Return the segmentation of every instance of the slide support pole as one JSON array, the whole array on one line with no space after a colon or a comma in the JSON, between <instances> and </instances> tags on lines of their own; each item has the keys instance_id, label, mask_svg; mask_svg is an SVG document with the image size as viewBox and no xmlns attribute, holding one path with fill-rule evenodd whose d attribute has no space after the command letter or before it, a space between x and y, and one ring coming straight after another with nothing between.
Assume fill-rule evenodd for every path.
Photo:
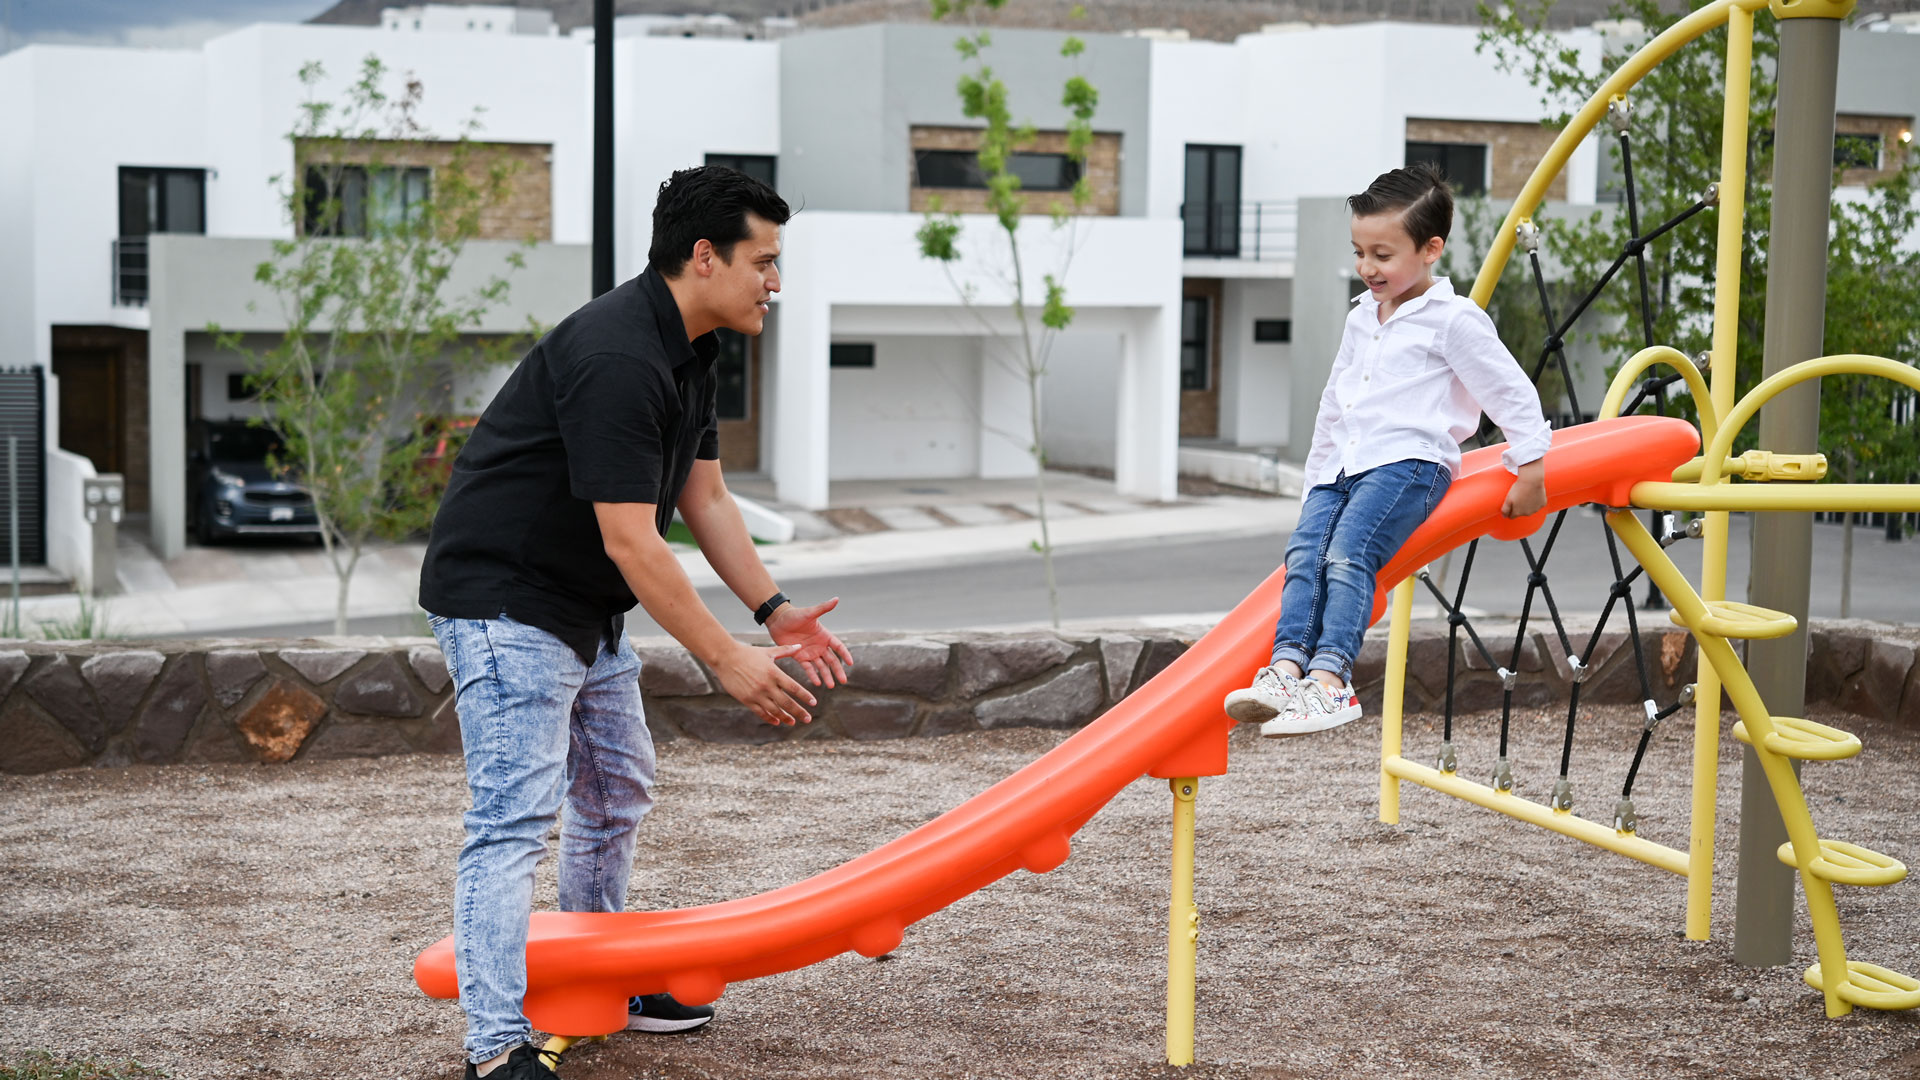
<instances>
[{"instance_id":1,"label":"slide support pole","mask_svg":"<svg viewBox=\"0 0 1920 1080\"><path fill-rule=\"evenodd\" d=\"M1194 857L1196 777L1180 777L1168 781L1174 797L1171 900L1168 929L1167 1056L1170 1066L1190 1066L1194 1057L1197 943L1199 914L1194 898Z\"/></svg>"}]
</instances>

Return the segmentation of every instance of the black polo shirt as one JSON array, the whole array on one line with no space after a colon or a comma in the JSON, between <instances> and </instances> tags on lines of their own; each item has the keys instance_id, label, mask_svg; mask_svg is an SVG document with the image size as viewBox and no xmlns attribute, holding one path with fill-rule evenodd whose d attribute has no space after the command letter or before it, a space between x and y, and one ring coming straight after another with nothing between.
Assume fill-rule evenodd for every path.
<instances>
[{"instance_id":1,"label":"black polo shirt","mask_svg":"<svg viewBox=\"0 0 1920 1080\"><path fill-rule=\"evenodd\" d=\"M718 459L714 334L691 341L666 281L650 268L574 312L532 347L484 412L453 465L450 481L434 521L421 575L419 603L429 612L446 617L480 619L505 616L554 633L590 665L604 641L616 640L637 600L608 554L591 504L597 502L655 503L657 527L664 535L695 460Z\"/></svg>"}]
</instances>

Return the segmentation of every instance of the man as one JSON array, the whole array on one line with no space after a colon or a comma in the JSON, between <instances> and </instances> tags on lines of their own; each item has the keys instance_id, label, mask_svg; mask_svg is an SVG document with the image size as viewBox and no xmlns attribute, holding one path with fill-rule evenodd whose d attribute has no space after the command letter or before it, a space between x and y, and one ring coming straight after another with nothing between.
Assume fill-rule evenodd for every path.
<instances>
[{"instance_id":1,"label":"man","mask_svg":"<svg viewBox=\"0 0 1920 1080\"><path fill-rule=\"evenodd\" d=\"M716 674L724 690L772 724L806 723L815 698L774 663L791 656L817 686L844 681L848 650L818 622L837 600L801 609L787 601L766 571L721 478L716 428L716 328L758 335L780 281L776 261L789 208L771 188L729 168L709 167L678 171L659 189L647 270L571 315L532 347L488 407L455 463L423 564L420 596L453 678L472 803L457 871L454 938L461 1004L468 1017L466 1076L542 1080L554 1075L529 1044L524 955L536 863L564 797L558 873L560 906L567 911L622 911L639 821L650 808L655 761L638 688L639 663L624 633L623 614L637 603ZM704 606L663 537L676 508L720 577L772 635L775 648L752 648L735 641ZM711 1008L689 1008L663 994L631 1000L629 1030L690 1031L711 1019Z\"/></svg>"}]
</instances>

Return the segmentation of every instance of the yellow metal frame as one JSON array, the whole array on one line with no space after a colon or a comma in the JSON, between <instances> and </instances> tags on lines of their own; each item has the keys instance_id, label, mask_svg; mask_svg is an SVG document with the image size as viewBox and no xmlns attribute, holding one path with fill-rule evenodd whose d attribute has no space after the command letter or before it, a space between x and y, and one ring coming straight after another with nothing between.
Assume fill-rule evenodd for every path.
<instances>
[{"instance_id":1,"label":"yellow metal frame","mask_svg":"<svg viewBox=\"0 0 1920 1080\"><path fill-rule=\"evenodd\" d=\"M1513 253L1518 229L1538 207L1548 186L1608 109L1661 60L1722 23L1728 27L1712 343L1706 373L1677 349L1648 347L1627 360L1609 387L1600 415L1615 416L1638 378L1658 364L1678 371L1694 396L1702 433L1703 455L1664 482L1637 483L1630 494L1635 508L1704 511L1701 587L1697 592L1629 508L1612 508L1606 522L1673 604L1673 618L1699 641L1689 845L1685 853L1613 828L1408 760L1402 755L1402 724L1414 585L1409 578L1394 588L1383 701L1380 821L1400 820L1400 783L1413 782L1672 872L1687 878L1686 934L1694 940L1709 937L1722 690L1740 716L1735 735L1755 748L1791 839L1779 856L1800 871L1819 955L1805 981L1823 992L1830 1017L1860 1006L1889 1010L1920 1007L1920 980L1846 957L1832 885L1889 885L1905 876L1906 868L1890 857L1817 835L1793 762L1849 757L1860 748L1853 735L1802 719L1772 716L1728 639L1777 636L1795 629L1792 617L1725 600L1728 511L1920 511L1920 485L1810 484L1826 475L1820 455L1730 454L1734 441L1767 400L1807 380L1842 374L1882 376L1920 391L1920 371L1883 358L1847 354L1802 362L1764 381L1736 403L1735 383L1754 16L1769 0L1720 0L1685 17L1648 43L1609 77L1557 138L1511 208L1470 294L1485 307ZM1852 5L1824 0L1790 0L1773 5L1777 17L1820 16Z\"/></svg>"}]
</instances>

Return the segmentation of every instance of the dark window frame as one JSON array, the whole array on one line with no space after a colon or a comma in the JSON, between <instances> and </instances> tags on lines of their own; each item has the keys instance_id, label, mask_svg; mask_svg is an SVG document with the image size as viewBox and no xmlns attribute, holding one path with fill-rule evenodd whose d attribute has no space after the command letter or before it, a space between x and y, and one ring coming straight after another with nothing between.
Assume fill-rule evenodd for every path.
<instances>
[{"instance_id":1,"label":"dark window frame","mask_svg":"<svg viewBox=\"0 0 1920 1080\"><path fill-rule=\"evenodd\" d=\"M1180 388L1182 392L1204 392L1211 388L1212 363L1211 348L1212 298L1202 295L1182 297L1181 339L1180 344ZM1190 378L1191 370L1188 361L1190 355L1198 355L1197 378ZM1189 312L1196 304L1198 313L1191 321L1197 336L1188 336Z\"/></svg>"},{"instance_id":2,"label":"dark window frame","mask_svg":"<svg viewBox=\"0 0 1920 1080\"><path fill-rule=\"evenodd\" d=\"M430 202L432 195L434 170L431 166L363 163L329 164L309 163L306 167L301 222L303 235L351 238L366 238L370 231L368 213L370 195L376 173L397 173L399 180L397 190L401 199L400 222L408 221L413 212L409 194L411 180L418 177L425 181L421 203ZM357 207L343 194L340 214L331 228L321 230L319 217L331 195L327 192L326 170L337 169L343 190L349 190L356 179L361 190Z\"/></svg>"},{"instance_id":3,"label":"dark window frame","mask_svg":"<svg viewBox=\"0 0 1920 1080\"><path fill-rule=\"evenodd\" d=\"M1847 171L1861 170L1878 171L1884 167L1884 154L1885 140L1882 132L1836 132L1833 162L1835 168ZM1870 151L1865 161L1856 151Z\"/></svg>"},{"instance_id":4,"label":"dark window frame","mask_svg":"<svg viewBox=\"0 0 1920 1080\"><path fill-rule=\"evenodd\" d=\"M716 152L707 152L704 157L704 164L710 166L718 165L730 168L760 180L769 187L777 190L777 156L771 155ZM764 165L764 175L759 171Z\"/></svg>"},{"instance_id":5,"label":"dark window frame","mask_svg":"<svg viewBox=\"0 0 1920 1080\"><path fill-rule=\"evenodd\" d=\"M206 182L208 170L204 168L143 166L118 166L118 235L123 238L140 238L156 233L175 233L185 235L206 235ZM197 188L194 212L200 228L176 230L165 227L171 215L169 185L164 181L171 176L189 177L194 180ZM128 220L126 195L128 180L136 176L144 178L150 192L151 214L146 230L132 229Z\"/></svg>"},{"instance_id":6,"label":"dark window frame","mask_svg":"<svg viewBox=\"0 0 1920 1080\"><path fill-rule=\"evenodd\" d=\"M1237 258L1240 253L1240 220L1243 201L1244 149L1241 145L1189 143L1184 147L1183 162L1184 193L1182 208L1183 230L1183 255ZM1229 202L1216 197L1221 185L1223 163L1231 157L1233 198ZM1195 154L1205 157L1204 176L1199 194L1193 190Z\"/></svg>"},{"instance_id":7,"label":"dark window frame","mask_svg":"<svg viewBox=\"0 0 1920 1080\"><path fill-rule=\"evenodd\" d=\"M916 148L912 151L914 168L913 184L916 188L939 190L986 190L986 176L979 164L977 150L934 148ZM1069 193L1085 172L1084 164L1074 160L1064 152L1017 151L1009 155L1009 169L1021 178L1021 191ZM1022 164L1029 166L1029 173L1037 175L1041 167L1057 170L1052 180L1037 181L1021 171ZM935 175L930 181L925 174L929 165L934 166Z\"/></svg>"},{"instance_id":8,"label":"dark window frame","mask_svg":"<svg viewBox=\"0 0 1920 1080\"><path fill-rule=\"evenodd\" d=\"M1404 141L1403 154L1404 164L1411 165L1418 161L1431 161L1438 165L1456 197L1471 197L1488 195L1490 189L1489 174L1492 156L1490 145L1486 143L1409 140ZM1479 167L1470 182L1461 175L1470 171L1464 168L1456 168L1453 159L1463 152L1476 153L1479 158ZM1416 148L1421 148L1420 156L1416 156Z\"/></svg>"},{"instance_id":9,"label":"dark window frame","mask_svg":"<svg viewBox=\"0 0 1920 1080\"><path fill-rule=\"evenodd\" d=\"M717 333L720 350L715 362L716 396L716 418L723 422L748 421L753 420L753 341L746 335L722 327ZM724 369L737 357L739 365L738 410L733 409L733 393L726 384L730 374Z\"/></svg>"},{"instance_id":10,"label":"dark window frame","mask_svg":"<svg viewBox=\"0 0 1920 1080\"><path fill-rule=\"evenodd\" d=\"M874 369L877 365L877 345L871 342L832 342L829 348L829 369Z\"/></svg>"},{"instance_id":11,"label":"dark window frame","mask_svg":"<svg viewBox=\"0 0 1920 1080\"><path fill-rule=\"evenodd\" d=\"M1253 341L1258 344L1291 343L1291 318L1266 318L1253 320Z\"/></svg>"}]
</instances>

